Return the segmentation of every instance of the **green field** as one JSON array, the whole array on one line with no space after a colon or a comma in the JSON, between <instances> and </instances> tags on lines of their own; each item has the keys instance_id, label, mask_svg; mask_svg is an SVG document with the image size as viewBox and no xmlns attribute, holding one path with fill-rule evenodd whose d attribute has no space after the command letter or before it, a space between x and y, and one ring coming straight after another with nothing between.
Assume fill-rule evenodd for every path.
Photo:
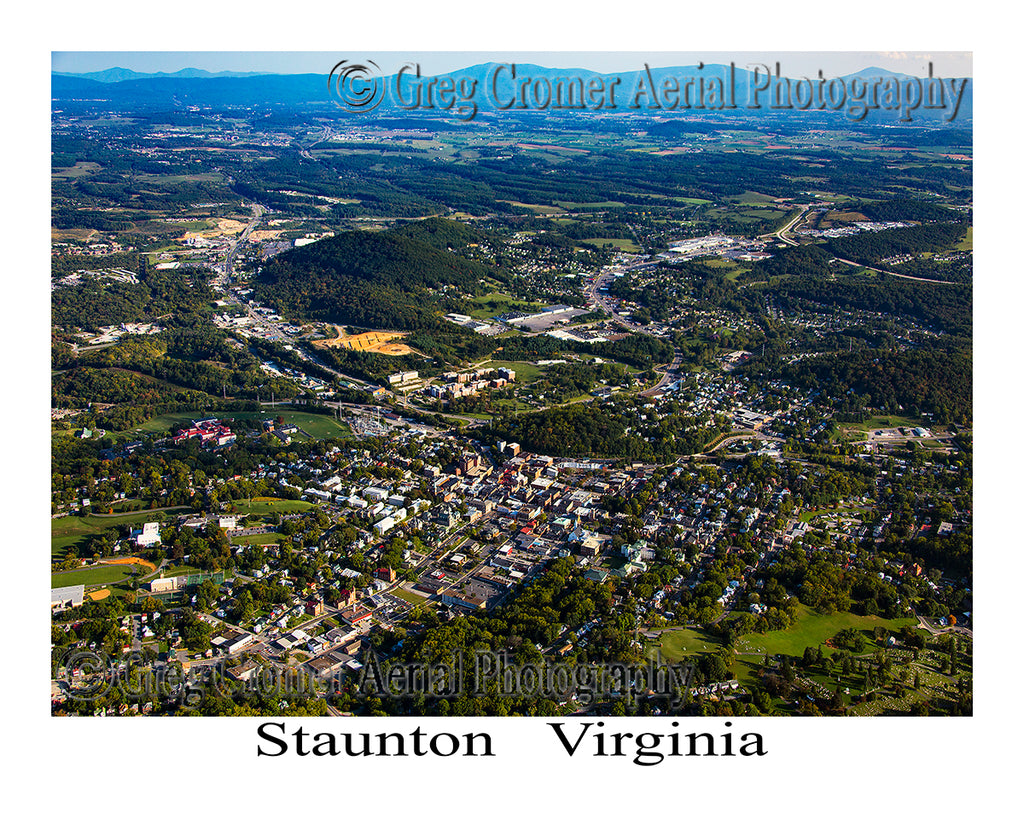
<instances>
[{"instance_id":1,"label":"green field","mask_svg":"<svg viewBox=\"0 0 1024 819\"><path fill-rule=\"evenodd\" d=\"M493 367L504 367L516 371L516 384L526 384L534 381L543 375L543 368L529 362L515 361L502 361L493 359L488 362L486 366Z\"/></svg>"},{"instance_id":2,"label":"green field","mask_svg":"<svg viewBox=\"0 0 1024 819\"><path fill-rule=\"evenodd\" d=\"M704 259L704 263L707 267L725 271L725 278L730 281L734 281L744 272L744 268L732 261L720 258Z\"/></svg>"},{"instance_id":3,"label":"green field","mask_svg":"<svg viewBox=\"0 0 1024 819\"><path fill-rule=\"evenodd\" d=\"M969 226L967 230L966 234L962 240L955 246L955 249L961 251L968 251L973 250L973 226Z\"/></svg>"},{"instance_id":4,"label":"green field","mask_svg":"<svg viewBox=\"0 0 1024 819\"><path fill-rule=\"evenodd\" d=\"M330 416L278 408L274 408L259 412L244 412L224 413L217 416L230 424L230 418L245 419L275 419L280 416L286 422L293 423L311 438L318 439L349 437L352 433L348 425ZM141 431L165 434L194 420L204 417L203 413L186 412L160 415L142 424Z\"/></svg>"},{"instance_id":5,"label":"green field","mask_svg":"<svg viewBox=\"0 0 1024 819\"><path fill-rule=\"evenodd\" d=\"M580 240L582 244L600 248L607 244L611 244L616 250L632 253L638 253L641 249L632 239L628 239L607 237L599 238Z\"/></svg>"},{"instance_id":6,"label":"green field","mask_svg":"<svg viewBox=\"0 0 1024 819\"><path fill-rule=\"evenodd\" d=\"M69 168L54 170L53 177L63 179L71 179L89 175L97 171L101 170L101 166L95 162L77 161L75 165Z\"/></svg>"},{"instance_id":7,"label":"green field","mask_svg":"<svg viewBox=\"0 0 1024 819\"><path fill-rule=\"evenodd\" d=\"M901 427L909 427L914 428L921 424L920 420L899 416L891 415L893 416L873 416L866 421L855 423L844 423L840 426L844 428L866 432L870 430L877 429Z\"/></svg>"},{"instance_id":8,"label":"green field","mask_svg":"<svg viewBox=\"0 0 1024 819\"><path fill-rule=\"evenodd\" d=\"M528 204L513 200L497 200L514 206L531 210L541 215L563 213L562 209L558 207L536 204Z\"/></svg>"},{"instance_id":9,"label":"green field","mask_svg":"<svg viewBox=\"0 0 1024 819\"><path fill-rule=\"evenodd\" d=\"M423 605L427 603L427 598L423 596L399 587L391 590L389 593L415 606Z\"/></svg>"},{"instance_id":10,"label":"green field","mask_svg":"<svg viewBox=\"0 0 1024 819\"><path fill-rule=\"evenodd\" d=\"M239 515L269 515L275 513L289 513L306 511L314 505L310 502L299 500L273 499L262 499L250 501L240 500L235 504Z\"/></svg>"},{"instance_id":11,"label":"green field","mask_svg":"<svg viewBox=\"0 0 1024 819\"><path fill-rule=\"evenodd\" d=\"M120 582L132 575L134 568L140 577L148 573L148 568L137 565L128 564L126 565L108 565L91 568L60 572L51 574L51 588L55 588L83 584L87 586L94 585L105 585Z\"/></svg>"},{"instance_id":12,"label":"green field","mask_svg":"<svg viewBox=\"0 0 1024 819\"><path fill-rule=\"evenodd\" d=\"M220 173L213 172L206 173L178 175L139 174L136 179L140 182L160 186L176 185L182 183L219 182L223 181L224 177Z\"/></svg>"},{"instance_id":13,"label":"green field","mask_svg":"<svg viewBox=\"0 0 1024 819\"><path fill-rule=\"evenodd\" d=\"M624 203L616 201L588 202L584 203L564 201L556 201L553 203L568 210L578 210L601 209L620 207L625 207Z\"/></svg>"},{"instance_id":14,"label":"green field","mask_svg":"<svg viewBox=\"0 0 1024 819\"><path fill-rule=\"evenodd\" d=\"M259 545L276 544L285 539L285 536L277 533L266 533L239 537L230 539L233 545Z\"/></svg>"},{"instance_id":15,"label":"green field","mask_svg":"<svg viewBox=\"0 0 1024 819\"><path fill-rule=\"evenodd\" d=\"M97 534L108 528L121 525L140 528L143 523L165 519L164 511L158 510L151 510L128 515L89 515L85 517L69 516L51 520L51 556L56 557L63 556L69 548L77 545L93 535Z\"/></svg>"},{"instance_id":16,"label":"green field","mask_svg":"<svg viewBox=\"0 0 1024 819\"><path fill-rule=\"evenodd\" d=\"M827 508L816 510L809 510L800 513L798 519L802 522L808 522L817 517L833 513L841 515L860 515L870 511L865 507L839 507L835 509Z\"/></svg>"},{"instance_id":17,"label":"green field","mask_svg":"<svg viewBox=\"0 0 1024 819\"><path fill-rule=\"evenodd\" d=\"M504 293L497 291L493 291L485 295L476 297L471 301L480 306L468 313L472 318L480 320L489 318L513 310L526 313L533 313L538 312L547 305L541 304L524 302Z\"/></svg>"},{"instance_id":18,"label":"green field","mask_svg":"<svg viewBox=\"0 0 1024 819\"><path fill-rule=\"evenodd\" d=\"M204 570L193 566L165 566L156 576L161 578L166 577L173 577L199 573Z\"/></svg>"},{"instance_id":19,"label":"green field","mask_svg":"<svg viewBox=\"0 0 1024 819\"><path fill-rule=\"evenodd\" d=\"M822 644L843 629L852 628L871 630L878 626L897 631L904 626L916 624L916 618L904 618L891 620L876 616L865 616L844 612L828 615L822 615L798 603L795 625L790 630L746 635L737 641L737 650L742 653L786 654L801 657L805 648Z\"/></svg>"},{"instance_id":20,"label":"green field","mask_svg":"<svg viewBox=\"0 0 1024 819\"><path fill-rule=\"evenodd\" d=\"M774 203L774 197L751 191L746 191L743 195L726 197L727 200L740 204L749 205Z\"/></svg>"},{"instance_id":21,"label":"green field","mask_svg":"<svg viewBox=\"0 0 1024 819\"><path fill-rule=\"evenodd\" d=\"M714 652L721 648L721 643L718 639L707 634L703 629L695 628L684 628L682 629L662 632L660 639L655 641L651 648L651 652L660 651L663 657L669 661L677 661L691 654L699 653Z\"/></svg>"},{"instance_id":22,"label":"green field","mask_svg":"<svg viewBox=\"0 0 1024 819\"><path fill-rule=\"evenodd\" d=\"M711 204L712 200L692 197L670 196L664 194L644 193L636 192L631 195L638 196L654 200L662 200L668 202L676 202L690 205ZM674 223L679 224L674 219Z\"/></svg>"},{"instance_id":23,"label":"green field","mask_svg":"<svg viewBox=\"0 0 1024 819\"><path fill-rule=\"evenodd\" d=\"M785 631L775 631L764 634L750 633L737 640L736 649L737 654L785 654L801 657L805 648L822 644L843 629L852 628L872 630L877 626L882 626L890 630L898 630L904 626L916 624L916 618L906 618L891 620L875 616L865 616L844 612L828 615L822 615L799 603L794 626ZM661 637L650 650L660 650L666 661L677 661L689 655L697 653L715 652L721 648L721 642L699 627L661 632Z\"/></svg>"}]
</instances>

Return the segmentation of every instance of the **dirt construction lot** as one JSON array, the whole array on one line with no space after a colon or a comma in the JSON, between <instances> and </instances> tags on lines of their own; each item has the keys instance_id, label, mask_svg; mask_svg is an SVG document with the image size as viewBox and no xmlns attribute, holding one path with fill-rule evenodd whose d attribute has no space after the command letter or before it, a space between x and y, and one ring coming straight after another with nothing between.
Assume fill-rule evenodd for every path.
<instances>
[{"instance_id":1,"label":"dirt construction lot","mask_svg":"<svg viewBox=\"0 0 1024 819\"><path fill-rule=\"evenodd\" d=\"M338 338L321 340L314 343L326 347L338 347L348 349L372 352L388 355L404 355L414 352L408 345L397 343L397 339L403 338L408 333L371 331L354 335L345 335L339 326L338 331L343 334Z\"/></svg>"}]
</instances>

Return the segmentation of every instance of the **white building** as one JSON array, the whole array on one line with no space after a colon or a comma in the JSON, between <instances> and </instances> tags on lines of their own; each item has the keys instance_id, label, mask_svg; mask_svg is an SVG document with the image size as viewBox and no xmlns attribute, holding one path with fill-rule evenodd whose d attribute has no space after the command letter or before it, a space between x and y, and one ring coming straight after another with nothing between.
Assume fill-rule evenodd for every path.
<instances>
[{"instance_id":1,"label":"white building","mask_svg":"<svg viewBox=\"0 0 1024 819\"><path fill-rule=\"evenodd\" d=\"M77 607L82 605L84 597L84 585L76 585L51 589L51 610L61 610L67 608Z\"/></svg>"},{"instance_id":2,"label":"white building","mask_svg":"<svg viewBox=\"0 0 1024 819\"><path fill-rule=\"evenodd\" d=\"M143 525L142 530L137 530L132 533L138 547L150 546L161 542L159 531L160 524L157 522L148 522Z\"/></svg>"}]
</instances>

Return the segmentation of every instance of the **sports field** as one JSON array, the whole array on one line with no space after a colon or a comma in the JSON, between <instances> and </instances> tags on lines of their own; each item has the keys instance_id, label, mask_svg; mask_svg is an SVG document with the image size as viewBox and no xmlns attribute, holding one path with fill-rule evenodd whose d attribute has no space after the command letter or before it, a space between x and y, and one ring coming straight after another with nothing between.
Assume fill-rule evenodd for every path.
<instances>
[{"instance_id":1,"label":"sports field","mask_svg":"<svg viewBox=\"0 0 1024 819\"><path fill-rule=\"evenodd\" d=\"M55 588L83 584L87 586L98 585L106 585L120 582L131 576L134 568L140 577L146 573L146 568L134 567L130 565L107 565L54 573L51 574L51 588Z\"/></svg>"}]
</instances>

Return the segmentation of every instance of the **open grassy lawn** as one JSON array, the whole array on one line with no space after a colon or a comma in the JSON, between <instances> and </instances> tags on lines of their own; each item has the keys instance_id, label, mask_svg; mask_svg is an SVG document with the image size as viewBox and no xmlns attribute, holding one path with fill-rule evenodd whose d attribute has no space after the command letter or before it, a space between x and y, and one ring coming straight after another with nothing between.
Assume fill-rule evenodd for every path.
<instances>
[{"instance_id":1,"label":"open grassy lawn","mask_svg":"<svg viewBox=\"0 0 1024 819\"><path fill-rule=\"evenodd\" d=\"M727 200L740 204L746 205L765 204L773 203L774 197L751 191L746 191L743 195L726 197Z\"/></svg>"},{"instance_id":2,"label":"open grassy lawn","mask_svg":"<svg viewBox=\"0 0 1024 819\"><path fill-rule=\"evenodd\" d=\"M426 605L428 598L424 596L400 587L390 590L389 593L415 606Z\"/></svg>"},{"instance_id":3,"label":"open grassy lawn","mask_svg":"<svg viewBox=\"0 0 1024 819\"><path fill-rule=\"evenodd\" d=\"M514 310L526 313L533 313L538 312L547 305L536 303L531 303L520 300L500 291L493 291L487 294L476 297L471 301L480 306L470 312L470 316L478 320L487 319L500 314Z\"/></svg>"},{"instance_id":4,"label":"open grassy lawn","mask_svg":"<svg viewBox=\"0 0 1024 819\"><path fill-rule=\"evenodd\" d=\"M764 655L783 654L800 657L806 647L820 645L845 628L872 630L878 625L894 631L917 622L913 617L891 620L875 616L862 616L846 612L829 615L821 615L799 603L795 623L790 630L744 635L736 644L735 670L741 681L750 680ZM722 649L722 643L699 626L674 630L661 631L660 638L648 643L648 654L653 656L658 650L667 662L677 662L689 656L705 653L714 653Z\"/></svg>"},{"instance_id":5,"label":"open grassy lawn","mask_svg":"<svg viewBox=\"0 0 1024 819\"><path fill-rule=\"evenodd\" d=\"M537 204L529 204L520 202L513 200L498 200L515 206L531 210L541 215L561 213L564 211L558 207Z\"/></svg>"},{"instance_id":6,"label":"open grassy lawn","mask_svg":"<svg viewBox=\"0 0 1024 819\"><path fill-rule=\"evenodd\" d=\"M632 239L605 237L581 240L581 244L587 245L600 248L609 243L617 250L630 253L638 253L641 249Z\"/></svg>"},{"instance_id":7,"label":"open grassy lawn","mask_svg":"<svg viewBox=\"0 0 1024 819\"><path fill-rule=\"evenodd\" d=\"M236 502L237 511L238 515L270 515L276 513L284 514L305 511L312 507L312 503L300 500L274 499L263 498L251 500L251 503L244 500Z\"/></svg>"},{"instance_id":8,"label":"open grassy lawn","mask_svg":"<svg viewBox=\"0 0 1024 819\"><path fill-rule=\"evenodd\" d=\"M705 259L704 263L707 267L725 271L725 278L731 281L735 281L744 270L740 265L727 259L716 258Z\"/></svg>"},{"instance_id":9,"label":"open grassy lawn","mask_svg":"<svg viewBox=\"0 0 1024 819\"><path fill-rule=\"evenodd\" d=\"M816 510L807 510L800 513L799 518L800 522L808 522L817 517L833 513L844 516L854 515L855 516L863 514L870 510L865 507L846 507L842 506L835 509L829 508L824 508Z\"/></svg>"},{"instance_id":10,"label":"open grassy lawn","mask_svg":"<svg viewBox=\"0 0 1024 819\"><path fill-rule=\"evenodd\" d=\"M311 437L317 439L341 438L351 436L351 430L348 425L330 416L305 413L291 413L295 417L285 420L290 420Z\"/></svg>"},{"instance_id":11,"label":"open grassy lawn","mask_svg":"<svg viewBox=\"0 0 1024 819\"><path fill-rule=\"evenodd\" d=\"M901 427L909 427L914 428L921 424L920 420L894 415L889 416L873 416L866 421L855 423L845 423L841 425L844 428L866 432L870 430L877 429Z\"/></svg>"},{"instance_id":12,"label":"open grassy lawn","mask_svg":"<svg viewBox=\"0 0 1024 819\"><path fill-rule=\"evenodd\" d=\"M487 366L496 367L505 367L516 371L516 384L528 384L540 378L544 370L536 365L529 362L492 360Z\"/></svg>"},{"instance_id":13,"label":"open grassy lawn","mask_svg":"<svg viewBox=\"0 0 1024 819\"><path fill-rule=\"evenodd\" d=\"M64 556L70 548L76 547L86 536L84 535L69 535L65 536L51 536L51 558L59 558Z\"/></svg>"},{"instance_id":14,"label":"open grassy lawn","mask_svg":"<svg viewBox=\"0 0 1024 819\"><path fill-rule=\"evenodd\" d=\"M829 510L810 510L799 513L799 522L809 522L815 518L822 515L827 514Z\"/></svg>"},{"instance_id":15,"label":"open grassy lawn","mask_svg":"<svg viewBox=\"0 0 1024 819\"><path fill-rule=\"evenodd\" d=\"M492 400L492 410L496 413L500 413L500 411L516 412L520 412L524 411L529 412L538 408L523 401L515 400Z\"/></svg>"},{"instance_id":16,"label":"open grassy lawn","mask_svg":"<svg viewBox=\"0 0 1024 819\"><path fill-rule=\"evenodd\" d=\"M603 209L613 207L625 207L624 203L610 200L598 202L578 202L562 201L556 200L553 204L566 209Z\"/></svg>"},{"instance_id":17,"label":"open grassy lawn","mask_svg":"<svg viewBox=\"0 0 1024 819\"><path fill-rule=\"evenodd\" d=\"M274 408L259 412L244 412L224 413L218 416L222 420L227 421L230 427L230 418L247 419L272 419L280 417L286 422L294 423L301 430L314 439L341 438L351 436L351 431L348 425L330 416L278 408ZM204 413L194 412L167 414L155 417L144 423L141 427L141 431L165 434L176 428L186 425L192 421L204 417Z\"/></svg>"},{"instance_id":18,"label":"open grassy lawn","mask_svg":"<svg viewBox=\"0 0 1024 819\"><path fill-rule=\"evenodd\" d=\"M51 588L55 588L83 584L87 586L94 585L104 585L120 582L131 575L133 568L137 571L140 577L147 572L145 568L131 565L106 565L98 567L51 573Z\"/></svg>"},{"instance_id":19,"label":"open grassy lawn","mask_svg":"<svg viewBox=\"0 0 1024 819\"><path fill-rule=\"evenodd\" d=\"M285 539L285 536L278 533L267 533L261 534L230 538L233 545L260 545L275 544Z\"/></svg>"},{"instance_id":20,"label":"open grassy lawn","mask_svg":"<svg viewBox=\"0 0 1024 819\"><path fill-rule=\"evenodd\" d=\"M201 413L191 412L186 412L182 413L175 413L162 415L154 417L143 423L139 429L144 432L150 432L160 434L165 434L176 428L183 426L194 420L204 417Z\"/></svg>"},{"instance_id":21,"label":"open grassy lawn","mask_svg":"<svg viewBox=\"0 0 1024 819\"><path fill-rule=\"evenodd\" d=\"M660 638L650 643L647 651L651 655L659 651L665 660L671 662L676 662L689 655L702 653L715 652L721 648L721 642L716 638L711 636L702 629L696 627L661 632Z\"/></svg>"},{"instance_id":22,"label":"open grassy lawn","mask_svg":"<svg viewBox=\"0 0 1024 819\"><path fill-rule=\"evenodd\" d=\"M72 179L93 174L97 171L101 170L101 166L95 162L77 161L75 165L69 168L55 169L52 174L54 178Z\"/></svg>"},{"instance_id":23,"label":"open grassy lawn","mask_svg":"<svg viewBox=\"0 0 1024 819\"><path fill-rule=\"evenodd\" d=\"M822 615L798 603L795 625L788 630L744 635L736 644L739 653L785 654L801 657L805 648L822 644L843 629L850 628L872 630L877 626L882 626L890 630L898 630L904 626L916 623L916 618L904 618L891 620L876 616L865 616L844 612L828 615Z\"/></svg>"},{"instance_id":24,"label":"open grassy lawn","mask_svg":"<svg viewBox=\"0 0 1024 819\"><path fill-rule=\"evenodd\" d=\"M52 520L51 525L51 533L55 536L60 536L86 534L94 534L112 526L124 525L137 527L146 522L163 519L167 516L160 510L150 510L132 514L120 515L88 515L84 517L69 516Z\"/></svg>"},{"instance_id":25,"label":"open grassy lawn","mask_svg":"<svg viewBox=\"0 0 1024 819\"><path fill-rule=\"evenodd\" d=\"M51 520L51 556L56 557L63 556L70 547L76 546L91 536L111 527L123 525L138 528L146 522L164 519L165 515L161 510L151 510L129 515L88 515L84 517L68 516Z\"/></svg>"},{"instance_id":26,"label":"open grassy lawn","mask_svg":"<svg viewBox=\"0 0 1024 819\"><path fill-rule=\"evenodd\" d=\"M219 173L212 172L207 173L180 175L171 175L139 174L137 178L139 182L161 186L166 186L179 184L185 182L197 183L202 182L219 182L223 181L223 176Z\"/></svg>"},{"instance_id":27,"label":"open grassy lawn","mask_svg":"<svg viewBox=\"0 0 1024 819\"><path fill-rule=\"evenodd\" d=\"M973 250L973 226L968 227L965 237L955 246L956 250L962 251Z\"/></svg>"},{"instance_id":28,"label":"open grassy lawn","mask_svg":"<svg viewBox=\"0 0 1024 819\"><path fill-rule=\"evenodd\" d=\"M204 570L193 566L165 566L159 573L158 577L173 577L199 573Z\"/></svg>"}]
</instances>

